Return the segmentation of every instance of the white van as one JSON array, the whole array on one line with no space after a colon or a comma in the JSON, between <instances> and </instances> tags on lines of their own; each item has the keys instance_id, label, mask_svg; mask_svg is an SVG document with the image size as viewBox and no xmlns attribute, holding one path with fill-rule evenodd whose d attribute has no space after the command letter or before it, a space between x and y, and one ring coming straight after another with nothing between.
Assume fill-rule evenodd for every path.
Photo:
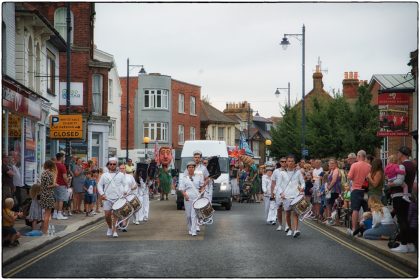
<instances>
[{"instance_id":1,"label":"white van","mask_svg":"<svg viewBox=\"0 0 420 280\"><path fill-rule=\"evenodd\" d=\"M214 156L218 156L219 163L221 174L213 183L213 194L212 203L220 204L225 207L226 210L230 210L232 205L232 192L230 184L229 173L229 161L226 143L224 141L202 140L194 140L192 141L185 141L182 151L181 156L181 165L179 179L181 179L186 168L186 166L189 161L193 161L193 152L197 150L202 151L202 157L205 158Z\"/></svg>"}]
</instances>

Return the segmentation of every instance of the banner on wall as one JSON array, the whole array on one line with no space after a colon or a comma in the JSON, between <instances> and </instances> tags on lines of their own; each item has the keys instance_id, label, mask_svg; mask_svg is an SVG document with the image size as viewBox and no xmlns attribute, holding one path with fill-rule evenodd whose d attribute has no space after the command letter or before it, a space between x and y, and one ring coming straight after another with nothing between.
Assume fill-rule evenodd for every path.
<instances>
[{"instance_id":1,"label":"banner on wall","mask_svg":"<svg viewBox=\"0 0 420 280\"><path fill-rule=\"evenodd\" d=\"M383 93L378 95L379 121L380 125L380 129L377 134L377 136L385 137L390 136L409 136L409 116L408 112L409 106L409 94L405 93Z\"/></svg>"},{"instance_id":2,"label":"banner on wall","mask_svg":"<svg viewBox=\"0 0 420 280\"><path fill-rule=\"evenodd\" d=\"M71 106L82 106L83 104L83 83L79 82L71 82L70 85L70 102ZM59 105L66 105L67 91L67 83L65 82L60 82L60 84Z\"/></svg>"},{"instance_id":3,"label":"banner on wall","mask_svg":"<svg viewBox=\"0 0 420 280\"><path fill-rule=\"evenodd\" d=\"M25 119L25 130L24 163L24 176L25 184L30 186L35 183L36 169L36 153L35 130L35 123L29 119Z\"/></svg>"}]
</instances>

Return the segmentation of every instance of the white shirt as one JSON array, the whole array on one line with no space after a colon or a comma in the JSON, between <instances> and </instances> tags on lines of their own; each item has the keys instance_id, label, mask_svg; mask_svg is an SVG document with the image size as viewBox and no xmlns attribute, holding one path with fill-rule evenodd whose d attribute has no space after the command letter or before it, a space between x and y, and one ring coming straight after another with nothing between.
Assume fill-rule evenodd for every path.
<instances>
[{"instance_id":1,"label":"white shirt","mask_svg":"<svg viewBox=\"0 0 420 280\"><path fill-rule=\"evenodd\" d=\"M125 179L125 174L124 174L120 172L116 173L104 173L101 177L98 183L98 192L100 195L104 195L104 193L108 200L116 200L124 195L124 193L128 193L129 191L128 186Z\"/></svg>"},{"instance_id":2,"label":"white shirt","mask_svg":"<svg viewBox=\"0 0 420 280\"><path fill-rule=\"evenodd\" d=\"M183 192L184 191L186 192L190 200L193 199L197 198L199 193L199 188L204 184L204 180L202 180L201 176L193 175L190 179L190 176L186 175L188 176L183 176L183 177L180 182L178 189Z\"/></svg>"},{"instance_id":3,"label":"white shirt","mask_svg":"<svg viewBox=\"0 0 420 280\"><path fill-rule=\"evenodd\" d=\"M275 169L271 177L271 180L275 182L275 184L274 193L278 196L279 194L280 196L281 190L280 184L281 176L280 172L285 170L282 168L279 168Z\"/></svg>"},{"instance_id":4,"label":"white shirt","mask_svg":"<svg viewBox=\"0 0 420 280\"><path fill-rule=\"evenodd\" d=\"M132 174L125 174L125 184L128 186L126 187L130 190L133 190L137 188L137 184Z\"/></svg>"},{"instance_id":5,"label":"white shirt","mask_svg":"<svg viewBox=\"0 0 420 280\"><path fill-rule=\"evenodd\" d=\"M321 167L317 169L313 169L312 176L314 180L314 187L319 188L320 188L321 183L321 179L320 175L323 171L323 168Z\"/></svg>"},{"instance_id":6,"label":"white shirt","mask_svg":"<svg viewBox=\"0 0 420 280\"><path fill-rule=\"evenodd\" d=\"M200 163L198 166L197 164L194 171L194 175L202 177L203 182L208 176L209 178L209 173L207 169L204 165ZM184 175L187 176L188 176L188 170L187 168L184 172Z\"/></svg>"},{"instance_id":7,"label":"white shirt","mask_svg":"<svg viewBox=\"0 0 420 280\"><path fill-rule=\"evenodd\" d=\"M271 196L271 192L272 176L269 176L265 174L262 177L262 189L265 197L266 196Z\"/></svg>"},{"instance_id":8,"label":"white shirt","mask_svg":"<svg viewBox=\"0 0 420 280\"><path fill-rule=\"evenodd\" d=\"M384 206L383 208L382 206L383 216L380 212L374 211L372 211L372 225L373 227L377 227L379 224L386 225L393 224L394 222L392 218L391 214L388 208Z\"/></svg>"},{"instance_id":9,"label":"white shirt","mask_svg":"<svg viewBox=\"0 0 420 280\"><path fill-rule=\"evenodd\" d=\"M298 187L302 188L303 190L305 186L305 182L302 173L299 169L295 169L292 171L287 170L285 171L281 171L280 174L280 186L281 190L280 194L284 193L286 198L290 198L288 199L294 198L298 196L300 192Z\"/></svg>"}]
</instances>

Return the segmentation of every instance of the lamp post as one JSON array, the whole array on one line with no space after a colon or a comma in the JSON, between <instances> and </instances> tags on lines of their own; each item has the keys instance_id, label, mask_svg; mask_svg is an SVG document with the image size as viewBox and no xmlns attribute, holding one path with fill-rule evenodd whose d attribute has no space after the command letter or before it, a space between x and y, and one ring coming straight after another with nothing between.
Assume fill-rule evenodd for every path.
<instances>
[{"instance_id":1,"label":"lamp post","mask_svg":"<svg viewBox=\"0 0 420 280\"><path fill-rule=\"evenodd\" d=\"M307 152L305 148L305 121L306 123L305 116L305 98L304 100L305 94L305 25L303 25L302 28L302 33L300 34L284 34L284 36L280 44L285 51L290 43L288 39L288 37L293 37L302 42L302 122L301 143L301 147L302 157L305 158Z\"/></svg>"},{"instance_id":2,"label":"lamp post","mask_svg":"<svg viewBox=\"0 0 420 280\"><path fill-rule=\"evenodd\" d=\"M290 82L288 82L288 87L286 88L277 88L275 92L276 97L279 97L281 92L278 90L286 90L287 88L288 92L287 91L288 95L288 106L290 109Z\"/></svg>"},{"instance_id":3,"label":"lamp post","mask_svg":"<svg viewBox=\"0 0 420 280\"><path fill-rule=\"evenodd\" d=\"M143 66L144 65L130 65L129 62L129 58L127 58L127 91L126 110L126 162L128 162L129 156L129 111L129 69L130 71L129 67L141 67L140 72L139 70L139 75L144 74L146 74L146 72Z\"/></svg>"},{"instance_id":4,"label":"lamp post","mask_svg":"<svg viewBox=\"0 0 420 280\"><path fill-rule=\"evenodd\" d=\"M147 153L148 145L150 141L150 138L146 136L146 137L143 138L143 142L145 145L145 161L147 161L148 157Z\"/></svg>"},{"instance_id":5,"label":"lamp post","mask_svg":"<svg viewBox=\"0 0 420 280\"><path fill-rule=\"evenodd\" d=\"M265 145L266 153L265 151L266 161L265 159L266 163L269 159L269 149L268 151L267 147L270 147L272 143L273 142L269 139L266 139L265 141Z\"/></svg>"}]
</instances>

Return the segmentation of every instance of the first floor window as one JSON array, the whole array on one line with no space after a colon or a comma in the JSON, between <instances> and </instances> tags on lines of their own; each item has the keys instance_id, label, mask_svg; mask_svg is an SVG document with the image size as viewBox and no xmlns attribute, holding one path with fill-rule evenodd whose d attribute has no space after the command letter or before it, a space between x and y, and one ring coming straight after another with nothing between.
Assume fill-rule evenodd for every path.
<instances>
[{"instance_id":1,"label":"first floor window","mask_svg":"<svg viewBox=\"0 0 420 280\"><path fill-rule=\"evenodd\" d=\"M144 125L144 137L148 137L153 141L158 141L167 142L168 140L168 123L152 122L145 122Z\"/></svg>"},{"instance_id":2,"label":"first floor window","mask_svg":"<svg viewBox=\"0 0 420 280\"><path fill-rule=\"evenodd\" d=\"M47 92L50 94L55 95L55 60L56 60L55 56L51 51L47 50Z\"/></svg>"},{"instance_id":3,"label":"first floor window","mask_svg":"<svg viewBox=\"0 0 420 280\"><path fill-rule=\"evenodd\" d=\"M181 146L184 142L184 126L182 125L178 125L178 144L181 144Z\"/></svg>"},{"instance_id":4,"label":"first floor window","mask_svg":"<svg viewBox=\"0 0 420 280\"><path fill-rule=\"evenodd\" d=\"M115 138L116 134L116 120L114 119L112 119L110 120L111 124L109 132L109 137L114 138Z\"/></svg>"},{"instance_id":5,"label":"first floor window","mask_svg":"<svg viewBox=\"0 0 420 280\"><path fill-rule=\"evenodd\" d=\"M98 74L94 74L92 77L93 81L92 80L93 86L92 93L93 103L92 110L93 114L100 115L102 114L102 101L103 83L103 79L102 75Z\"/></svg>"},{"instance_id":6,"label":"first floor window","mask_svg":"<svg viewBox=\"0 0 420 280\"><path fill-rule=\"evenodd\" d=\"M218 130L218 139L219 141L223 141L224 139L224 129L226 128L222 127L219 127Z\"/></svg>"},{"instance_id":7,"label":"first floor window","mask_svg":"<svg viewBox=\"0 0 420 280\"><path fill-rule=\"evenodd\" d=\"M191 96L190 101L190 114L192 115L196 115L196 101L195 97Z\"/></svg>"},{"instance_id":8,"label":"first floor window","mask_svg":"<svg viewBox=\"0 0 420 280\"><path fill-rule=\"evenodd\" d=\"M168 109L169 97L169 92L168 90L160 89L148 89L144 91L144 108L149 109Z\"/></svg>"},{"instance_id":9,"label":"first floor window","mask_svg":"<svg viewBox=\"0 0 420 280\"><path fill-rule=\"evenodd\" d=\"M195 127L190 127L190 140L195 140Z\"/></svg>"}]
</instances>

